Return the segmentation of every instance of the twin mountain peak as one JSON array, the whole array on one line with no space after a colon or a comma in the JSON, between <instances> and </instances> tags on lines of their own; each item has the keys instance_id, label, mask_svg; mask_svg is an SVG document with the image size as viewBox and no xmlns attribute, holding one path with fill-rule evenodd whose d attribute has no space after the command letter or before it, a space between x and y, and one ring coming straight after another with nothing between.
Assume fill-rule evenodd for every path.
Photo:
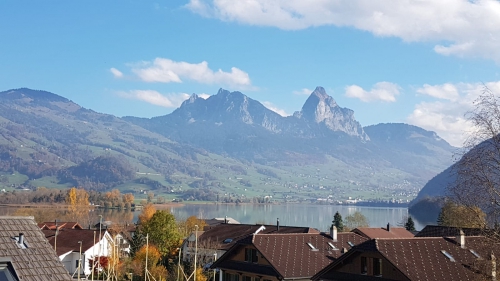
<instances>
[{"instance_id":1,"label":"twin mountain peak","mask_svg":"<svg viewBox=\"0 0 500 281\"><path fill-rule=\"evenodd\" d=\"M324 88L318 86L308 98L300 111L295 112L292 116L284 117L267 108L259 102L250 98L239 92L230 92L221 88L217 94L205 99L201 98L194 94L187 100L183 102L181 106L170 115L178 121L184 120L189 123L200 122L212 122L216 124L242 122L249 125L260 126L269 131L276 133L289 133L312 137L330 132L341 132L368 142L370 139L359 122L355 120L353 111L339 106L332 97L327 94Z\"/></svg>"}]
</instances>

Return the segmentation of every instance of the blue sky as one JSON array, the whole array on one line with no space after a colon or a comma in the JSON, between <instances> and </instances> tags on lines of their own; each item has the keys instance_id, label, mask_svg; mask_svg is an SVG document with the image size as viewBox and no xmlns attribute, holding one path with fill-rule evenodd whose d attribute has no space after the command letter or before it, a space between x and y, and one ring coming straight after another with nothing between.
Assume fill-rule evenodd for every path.
<instances>
[{"instance_id":1,"label":"blue sky","mask_svg":"<svg viewBox=\"0 0 500 281\"><path fill-rule=\"evenodd\" d=\"M221 0L116 1L0 1L0 90L25 87L53 92L95 111L122 116L152 117L170 113L190 94L195 93L204 97L216 94L219 88L240 91L285 116L299 110L315 86L323 86L340 106L353 109L357 120L364 126L380 123L401 122L412 124L434 131L454 145L460 146L470 125L463 116L486 84L493 91L500 93L500 2L496 0L408 0L402 1L368 0Z\"/></svg>"}]
</instances>

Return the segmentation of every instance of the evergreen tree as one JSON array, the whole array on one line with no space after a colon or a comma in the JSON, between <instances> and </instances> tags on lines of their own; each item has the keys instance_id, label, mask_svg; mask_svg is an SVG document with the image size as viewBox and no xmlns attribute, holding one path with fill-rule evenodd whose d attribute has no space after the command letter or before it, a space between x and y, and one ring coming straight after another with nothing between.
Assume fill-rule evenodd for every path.
<instances>
[{"instance_id":1,"label":"evergreen tree","mask_svg":"<svg viewBox=\"0 0 500 281\"><path fill-rule=\"evenodd\" d=\"M130 255L131 257L135 257L136 254L146 243L144 235L142 234L139 228L137 228L136 231L133 236L131 241L130 242Z\"/></svg>"},{"instance_id":2,"label":"evergreen tree","mask_svg":"<svg viewBox=\"0 0 500 281\"><path fill-rule=\"evenodd\" d=\"M337 211L334 216L334 220L332 222L332 226L334 226L336 227L338 232L343 232L344 230L344 226L343 222L342 217L338 211Z\"/></svg>"},{"instance_id":3,"label":"evergreen tree","mask_svg":"<svg viewBox=\"0 0 500 281\"><path fill-rule=\"evenodd\" d=\"M409 231L415 231L415 227L414 222L411 216L408 216L407 222L405 224L405 229Z\"/></svg>"}]
</instances>

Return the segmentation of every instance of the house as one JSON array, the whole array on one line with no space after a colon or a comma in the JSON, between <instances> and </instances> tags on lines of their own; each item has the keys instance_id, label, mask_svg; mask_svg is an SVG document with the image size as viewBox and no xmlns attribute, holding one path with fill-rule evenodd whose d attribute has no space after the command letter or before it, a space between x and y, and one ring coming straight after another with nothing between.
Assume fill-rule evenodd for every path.
<instances>
[{"instance_id":1,"label":"house","mask_svg":"<svg viewBox=\"0 0 500 281\"><path fill-rule=\"evenodd\" d=\"M198 231L196 236L195 232L191 233L181 246L182 257L183 261L187 261L194 257L196 243L198 255L201 261L211 262L214 258L221 256L239 240L252 234L259 233L269 234L284 233L319 233L319 231L315 229L307 227L280 226L278 222L277 225L264 225L242 224L236 224L225 223L205 227L203 231ZM198 238L196 242L196 237Z\"/></svg>"},{"instance_id":2,"label":"house","mask_svg":"<svg viewBox=\"0 0 500 281\"><path fill-rule=\"evenodd\" d=\"M79 224L76 222L42 222L44 223L39 223L38 226L43 230L55 230L57 226L58 229L66 228L69 229L83 229L83 227Z\"/></svg>"},{"instance_id":3,"label":"house","mask_svg":"<svg viewBox=\"0 0 500 281\"><path fill-rule=\"evenodd\" d=\"M393 238L382 238L372 239L354 247L311 278L313 281L326 280L331 281L336 280L423 280L492 280L492 273L496 268L495 258L490 255L498 256L500 252L500 246L492 243L487 238L480 236L466 236L462 234L456 237Z\"/></svg>"},{"instance_id":4,"label":"house","mask_svg":"<svg viewBox=\"0 0 500 281\"><path fill-rule=\"evenodd\" d=\"M413 238L414 234L402 227L394 227L387 223L387 227L383 228L369 227L362 227L352 230L352 232L356 233L369 239L382 238Z\"/></svg>"},{"instance_id":5,"label":"house","mask_svg":"<svg viewBox=\"0 0 500 281\"><path fill-rule=\"evenodd\" d=\"M53 249L55 248L58 257L68 272L73 276L89 276L92 271L92 259L100 260L101 258L106 259L110 256L113 250L117 251L114 245L118 245L108 231L103 230L99 234L99 230L85 229L61 229L56 232L55 230L42 230ZM95 266L98 265L97 260Z\"/></svg>"},{"instance_id":6,"label":"house","mask_svg":"<svg viewBox=\"0 0 500 281\"><path fill-rule=\"evenodd\" d=\"M32 217L16 217L0 216L0 280L15 281L45 281L58 280L63 281L72 279L68 272L64 267L58 258L54 250L48 243L44 235Z\"/></svg>"},{"instance_id":7,"label":"house","mask_svg":"<svg viewBox=\"0 0 500 281\"><path fill-rule=\"evenodd\" d=\"M256 233L238 241L221 257L210 268L219 270L219 281L253 281L308 280L319 271L346 252L350 251L351 247L367 240L366 238L351 232L338 233L335 231L329 235L324 233L281 233L270 234Z\"/></svg>"}]
</instances>

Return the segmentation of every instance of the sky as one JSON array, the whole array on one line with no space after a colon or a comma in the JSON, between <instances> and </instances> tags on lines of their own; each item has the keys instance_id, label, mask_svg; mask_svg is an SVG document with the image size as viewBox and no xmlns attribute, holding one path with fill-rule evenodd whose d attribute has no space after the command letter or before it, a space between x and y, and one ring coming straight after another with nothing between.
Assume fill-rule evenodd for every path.
<instances>
[{"instance_id":1,"label":"sky","mask_svg":"<svg viewBox=\"0 0 500 281\"><path fill-rule=\"evenodd\" d=\"M284 116L300 110L306 99L317 86L322 86L341 106L354 110L356 119L364 126L382 123L407 123L433 131L453 145L460 146L472 128L464 113L473 109L473 102L486 87L500 94L500 2L496 0L263 0L207 0L39 1L5 0L0 2L0 91L25 87L53 92L94 111L121 116L153 117L170 113L193 93L205 98L216 93L221 88L242 93Z\"/></svg>"}]
</instances>

